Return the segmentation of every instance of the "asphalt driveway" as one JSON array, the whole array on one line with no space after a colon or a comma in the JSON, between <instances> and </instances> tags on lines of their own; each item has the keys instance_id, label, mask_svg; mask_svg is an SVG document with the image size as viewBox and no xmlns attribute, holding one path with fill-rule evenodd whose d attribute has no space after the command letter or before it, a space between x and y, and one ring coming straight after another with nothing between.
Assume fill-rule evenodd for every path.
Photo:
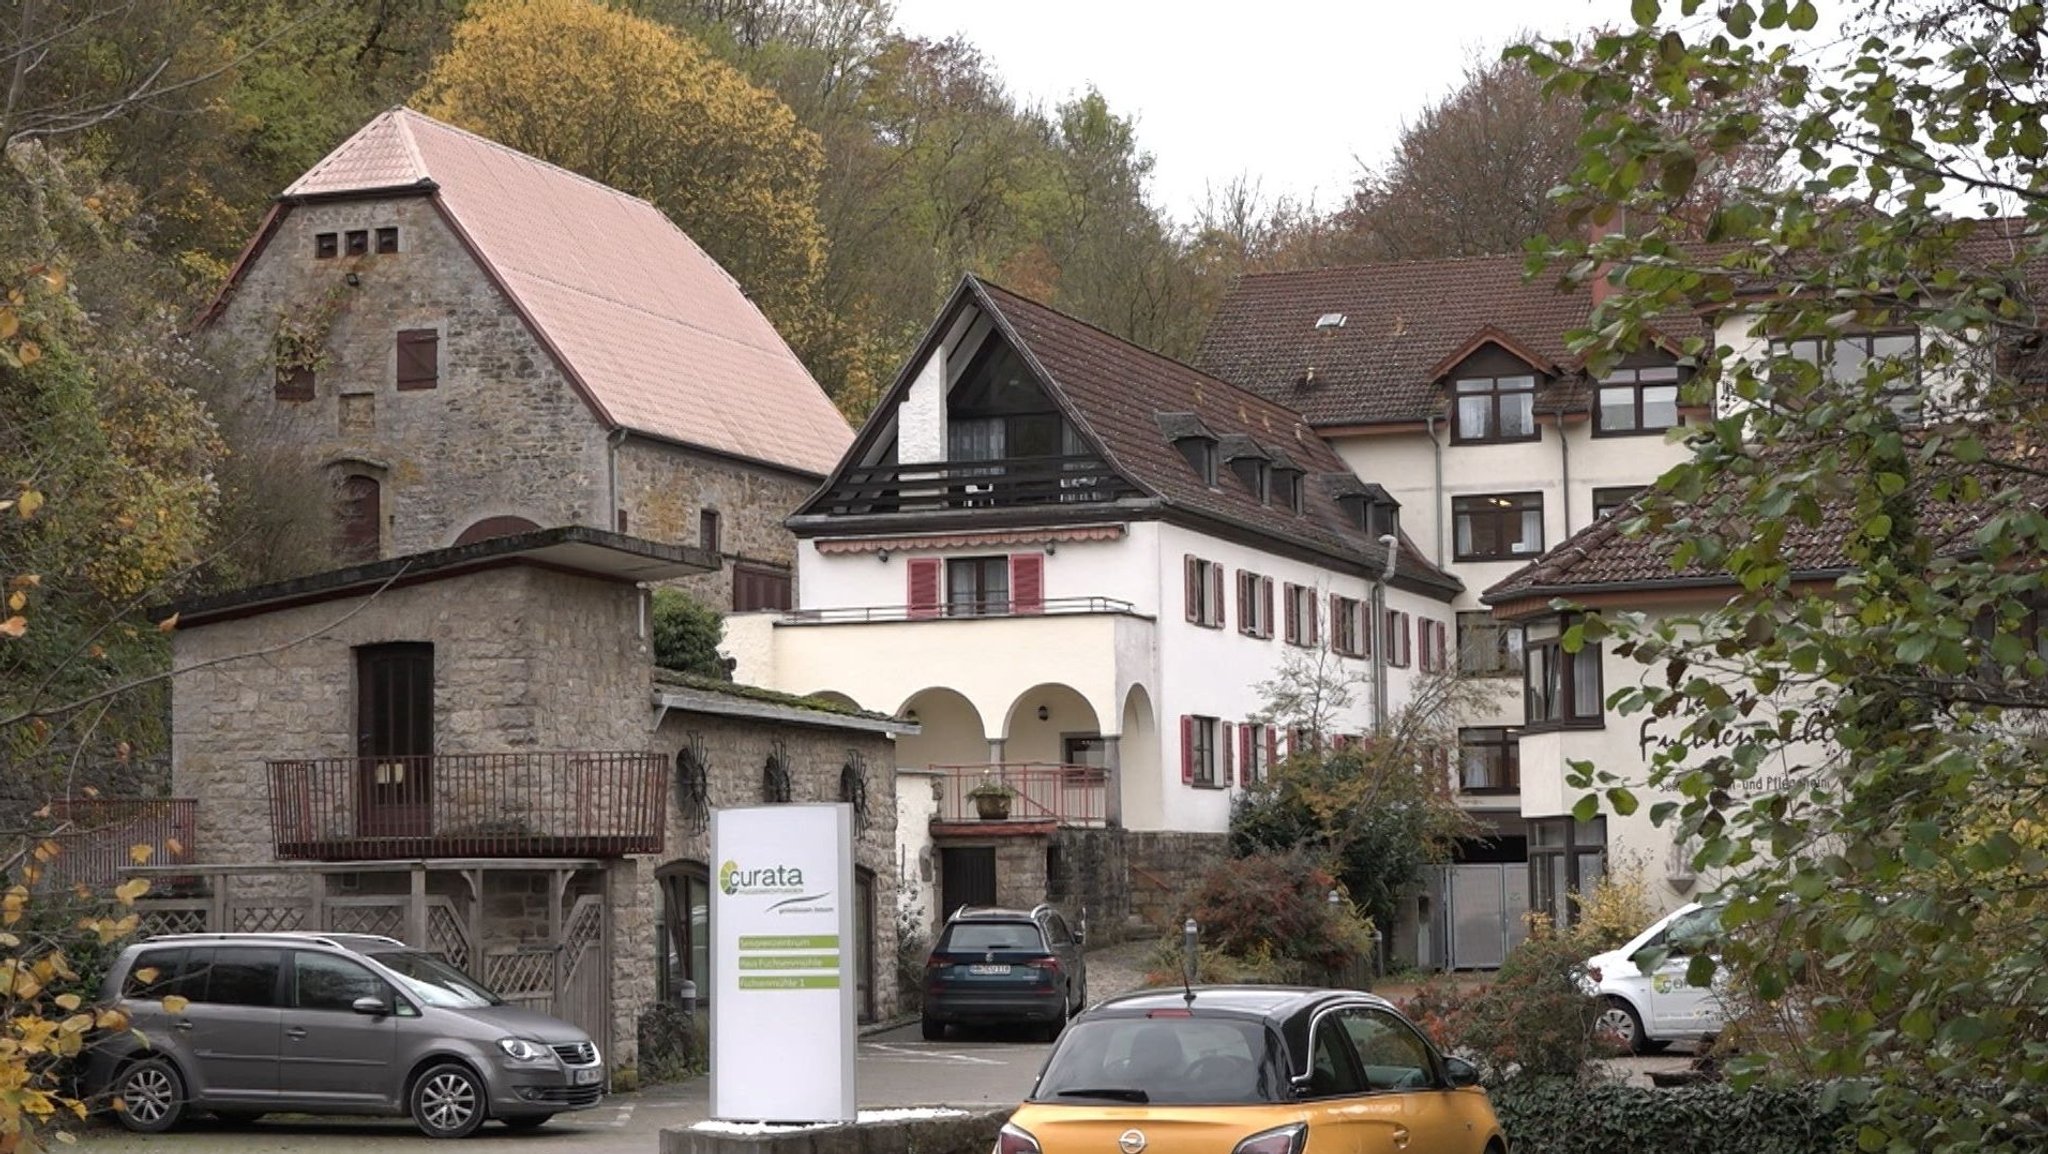
<instances>
[{"instance_id":1,"label":"asphalt driveway","mask_svg":"<svg viewBox=\"0 0 2048 1154\"><path fill-rule=\"evenodd\" d=\"M915 1024L862 1039L856 1064L861 1107L941 1105L984 1108L1019 1102L1033 1081L1050 1047L999 1033L979 1034L927 1044ZM107 1123L88 1129L79 1148L92 1154L280 1154L346 1142L351 1154L425 1154L430 1143L403 1119L320 1118L276 1114L253 1124L227 1128L201 1116L167 1135L134 1135ZM586 1154L601 1151L654 1152L661 1129L686 1125L709 1117L709 1081L702 1078L609 1097L598 1109L559 1116L537 1131L514 1132L491 1124L460 1145L464 1151L483 1146L534 1154Z\"/></svg>"}]
</instances>

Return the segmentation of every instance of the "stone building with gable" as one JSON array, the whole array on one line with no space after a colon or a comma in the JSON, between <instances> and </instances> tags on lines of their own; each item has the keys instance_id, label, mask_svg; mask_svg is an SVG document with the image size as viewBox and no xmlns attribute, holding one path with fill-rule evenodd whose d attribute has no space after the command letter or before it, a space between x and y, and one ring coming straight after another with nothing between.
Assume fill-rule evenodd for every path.
<instances>
[{"instance_id":1,"label":"stone building with gable","mask_svg":"<svg viewBox=\"0 0 2048 1154\"><path fill-rule=\"evenodd\" d=\"M201 321L207 336L229 345L246 369L249 424L324 467L337 488L343 556L368 561L544 527L582 525L708 550L726 563L681 582L719 609L783 608L793 604L794 542L781 523L830 470L851 440L850 427L738 283L651 204L406 108L381 113L281 194Z\"/></svg>"},{"instance_id":2,"label":"stone building with gable","mask_svg":"<svg viewBox=\"0 0 2048 1154\"><path fill-rule=\"evenodd\" d=\"M719 806L846 801L855 813L856 1008L865 1021L893 1014L897 871L894 740L917 726L841 705L658 672L651 657L647 584L699 577L717 563L706 551L569 525L391 558L174 605L173 793L195 816L178 864L145 869L160 881L140 910L149 932L247 930L382 933L440 953L513 1001L554 1013L588 1029L615 1070L639 1064L642 1023L653 1006L711 999L709 814Z\"/></svg>"}]
</instances>

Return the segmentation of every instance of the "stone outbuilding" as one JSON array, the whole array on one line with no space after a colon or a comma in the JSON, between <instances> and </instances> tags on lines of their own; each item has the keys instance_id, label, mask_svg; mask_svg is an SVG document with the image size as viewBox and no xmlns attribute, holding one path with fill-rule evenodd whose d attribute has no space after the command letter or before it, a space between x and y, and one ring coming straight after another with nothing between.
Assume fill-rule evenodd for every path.
<instances>
[{"instance_id":1,"label":"stone outbuilding","mask_svg":"<svg viewBox=\"0 0 2048 1154\"><path fill-rule=\"evenodd\" d=\"M636 1065L640 1019L657 1002L708 996L708 815L713 808L784 801L849 801L856 814L862 1016L892 1014L896 883L893 737L915 726L828 703L662 673L652 663L648 585L711 571L717 559L704 551L570 525L388 559L176 605L172 791L196 810L188 864L164 868L144 914L150 930L316 930L386 933L443 954L515 1001L548 1010L588 1028L618 1069Z\"/></svg>"}]
</instances>

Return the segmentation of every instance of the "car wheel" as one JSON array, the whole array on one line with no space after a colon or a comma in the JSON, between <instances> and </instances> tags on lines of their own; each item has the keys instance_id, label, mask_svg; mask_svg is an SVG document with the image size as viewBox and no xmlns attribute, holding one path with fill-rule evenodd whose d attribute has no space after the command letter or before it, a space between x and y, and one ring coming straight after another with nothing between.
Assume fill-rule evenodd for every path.
<instances>
[{"instance_id":1,"label":"car wheel","mask_svg":"<svg viewBox=\"0 0 2048 1154\"><path fill-rule=\"evenodd\" d=\"M537 1128L548 1122L554 1116L550 1114L539 1114L537 1115L523 1115L506 1117L500 1120L509 1128L519 1130L529 1130Z\"/></svg>"},{"instance_id":2,"label":"car wheel","mask_svg":"<svg viewBox=\"0 0 2048 1154\"><path fill-rule=\"evenodd\" d=\"M1606 999L1595 1022L1596 1035L1614 1040L1618 1044L1626 1045L1632 1054L1649 1054L1653 1044L1647 1035L1639 1016L1632 1006L1622 999L1610 997Z\"/></svg>"},{"instance_id":3,"label":"car wheel","mask_svg":"<svg viewBox=\"0 0 2048 1154\"><path fill-rule=\"evenodd\" d=\"M940 1041L945 1037L946 1029L946 1024L925 1016L921 1021L921 1034L924 1041Z\"/></svg>"},{"instance_id":4,"label":"car wheel","mask_svg":"<svg viewBox=\"0 0 2048 1154\"><path fill-rule=\"evenodd\" d=\"M452 1062L430 1068L415 1081L409 1096L409 1112L418 1129L431 1138L461 1138L473 1133L487 1117L485 1089L479 1077L467 1067Z\"/></svg>"},{"instance_id":5,"label":"car wheel","mask_svg":"<svg viewBox=\"0 0 2048 1154\"><path fill-rule=\"evenodd\" d=\"M176 1125L185 1112L185 1092L182 1080L174 1065L163 1057L152 1057L133 1063L121 1073L114 1084L114 1092L118 1100L117 1118L125 1128L138 1133L162 1133Z\"/></svg>"}]
</instances>

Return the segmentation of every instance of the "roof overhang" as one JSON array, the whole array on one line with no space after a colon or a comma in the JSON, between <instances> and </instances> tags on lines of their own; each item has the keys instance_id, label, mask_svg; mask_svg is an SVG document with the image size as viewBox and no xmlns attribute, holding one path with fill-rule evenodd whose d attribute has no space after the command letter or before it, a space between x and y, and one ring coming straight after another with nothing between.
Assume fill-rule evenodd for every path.
<instances>
[{"instance_id":1,"label":"roof overhang","mask_svg":"<svg viewBox=\"0 0 2048 1154\"><path fill-rule=\"evenodd\" d=\"M1489 345L1496 347L1523 362L1539 373L1551 376L1559 375L1559 367L1506 332L1492 325L1486 325L1425 372L1425 379L1432 384L1442 380L1461 363L1481 349Z\"/></svg>"},{"instance_id":2,"label":"roof overhang","mask_svg":"<svg viewBox=\"0 0 2048 1154\"><path fill-rule=\"evenodd\" d=\"M819 538L816 544L817 552L828 555L870 554L888 551L968 549L1077 542L1099 542L1120 540L1128 534L1128 525L1116 524L1057 527L1031 527L985 532L910 534L835 538Z\"/></svg>"},{"instance_id":3,"label":"roof overhang","mask_svg":"<svg viewBox=\"0 0 2048 1154\"><path fill-rule=\"evenodd\" d=\"M1496 618L1509 621L1523 621L1553 613L1558 600L1588 609L1633 609L1657 607L1702 600L1702 595L1718 591L1734 593L1742 591L1741 584L1726 575L1623 581L1600 584L1531 586L1504 592L1488 591L1479 600L1489 607ZM1847 570L1804 572L1793 577L1793 590L1803 593L1819 593L1828 590Z\"/></svg>"},{"instance_id":4,"label":"roof overhang","mask_svg":"<svg viewBox=\"0 0 2048 1154\"><path fill-rule=\"evenodd\" d=\"M698 547L661 543L582 526L563 526L335 569L294 579L175 602L151 611L158 620L175 615L184 628L302 605L447 579L486 569L525 564L625 584L660 581L714 572L719 568L719 557Z\"/></svg>"},{"instance_id":5,"label":"roof overhang","mask_svg":"<svg viewBox=\"0 0 2048 1154\"><path fill-rule=\"evenodd\" d=\"M667 713L674 711L711 715L743 720L774 722L818 728L875 733L895 737L921 733L921 726L915 722L865 713L846 713L807 707L791 703L676 685L659 685L653 695L657 728Z\"/></svg>"}]
</instances>

